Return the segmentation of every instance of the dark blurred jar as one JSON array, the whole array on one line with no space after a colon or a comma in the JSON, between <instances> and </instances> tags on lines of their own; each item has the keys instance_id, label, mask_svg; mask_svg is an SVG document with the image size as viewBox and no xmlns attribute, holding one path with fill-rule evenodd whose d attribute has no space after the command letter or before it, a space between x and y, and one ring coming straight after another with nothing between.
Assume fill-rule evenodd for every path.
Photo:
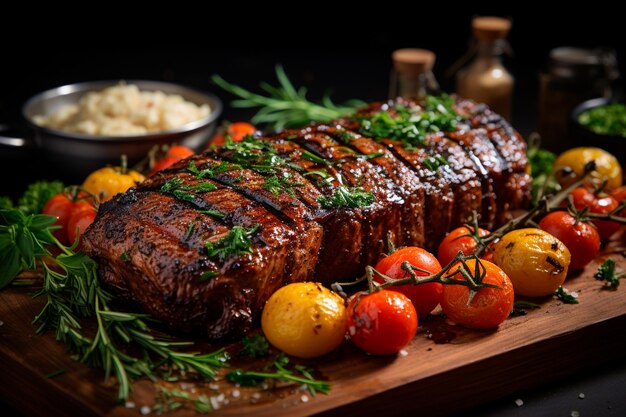
<instances>
[{"instance_id":1,"label":"dark blurred jar","mask_svg":"<svg viewBox=\"0 0 626 417\"><path fill-rule=\"evenodd\" d=\"M620 76L614 51L610 49L585 49L570 47L560 47L553 49L550 53L547 71L540 74L539 123L538 129L542 139L542 146L556 152L560 152L573 146L569 138L568 126L571 113L575 106L588 99L600 97L611 98L612 94L612 84Z\"/></svg>"}]
</instances>

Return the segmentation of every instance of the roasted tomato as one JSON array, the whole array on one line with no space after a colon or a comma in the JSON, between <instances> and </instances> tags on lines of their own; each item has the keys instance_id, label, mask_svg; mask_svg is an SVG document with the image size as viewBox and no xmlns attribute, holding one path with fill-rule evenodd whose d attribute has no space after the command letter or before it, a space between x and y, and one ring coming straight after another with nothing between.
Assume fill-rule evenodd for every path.
<instances>
[{"instance_id":1,"label":"roasted tomato","mask_svg":"<svg viewBox=\"0 0 626 417\"><path fill-rule=\"evenodd\" d=\"M619 204L615 198L609 195L600 192L596 192L585 187L577 187L571 194L574 205L577 210L581 210L588 206L591 213L606 214L616 209ZM613 234L619 230L620 224L614 221L602 220L593 220L592 223L597 227L601 240L608 240Z\"/></svg>"},{"instance_id":2,"label":"roasted tomato","mask_svg":"<svg viewBox=\"0 0 626 417\"><path fill-rule=\"evenodd\" d=\"M107 167L99 169L91 173L85 180L83 184L83 188L99 198L101 202L108 201L115 195L126 191L145 179L143 175L133 170L127 170L124 163L119 167Z\"/></svg>"},{"instance_id":3,"label":"roasted tomato","mask_svg":"<svg viewBox=\"0 0 626 417\"><path fill-rule=\"evenodd\" d=\"M466 327L476 329L484 329L495 328L508 317L512 309L514 301L514 286L505 272L490 261L480 260L479 272L484 275L481 282L497 285L497 288L485 288L478 290L470 302L470 289L462 285L445 285L441 304L443 311L450 320ZM470 272L474 273L477 260L471 259L466 262ZM459 280L464 279L459 272L453 278ZM453 266L453 272L458 266ZM463 267L459 263L458 267Z\"/></svg>"},{"instance_id":4,"label":"roasted tomato","mask_svg":"<svg viewBox=\"0 0 626 417\"><path fill-rule=\"evenodd\" d=\"M594 259L598 252L600 247L600 236L596 228L591 224L584 221L580 221L566 211L556 211L545 216L539 223L539 227L557 238L565 244L571 254L570 270L577 270L582 268Z\"/></svg>"},{"instance_id":5,"label":"roasted tomato","mask_svg":"<svg viewBox=\"0 0 626 417\"><path fill-rule=\"evenodd\" d=\"M511 280L516 294L534 297L552 295L558 286L562 285L566 277L571 257L570 252L563 242L546 231L535 228L526 228L512 231L508 233L495 245L494 260L497 265L504 270Z\"/></svg>"},{"instance_id":6,"label":"roasted tomato","mask_svg":"<svg viewBox=\"0 0 626 417\"><path fill-rule=\"evenodd\" d=\"M344 339L346 328L345 304L343 298L317 283L307 282L290 284L279 289L272 295L266 304L262 314L262 329L269 342L287 354L303 358L311 358L320 356L334 350Z\"/></svg>"},{"instance_id":7,"label":"roasted tomato","mask_svg":"<svg viewBox=\"0 0 626 417\"><path fill-rule=\"evenodd\" d=\"M593 160L596 164L596 170L591 173L589 177L591 182L601 185L606 178L607 183L606 186L607 190L612 190L618 188L622 183L622 171L621 166L615 157L611 154L599 148L589 147L581 147L568 150L557 157L553 169L556 173L566 166L572 169L574 175L562 175L557 173L556 178L562 186L566 187L572 184L580 178L584 172L585 165Z\"/></svg>"},{"instance_id":8,"label":"roasted tomato","mask_svg":"<svg viewBox=\"0 0 626 417\"><path fill-rule=\"evenodd\" d=\"M168 150L166 154L166 157L170 157L175 159L178 160L184 159L192 155L194 155L194 152L189 148L184 146L178 145L172 145Z\"/></svg>"},{"instance_id":9,"label":"roasted tomato","mask_svg":"<svg viewBox=\"0 0 626 417\"><path fill-rule=\"evenodd\" d=\"M256 131L256 127L250 123L244 122L235 122L230 124L226 130L226 135L229 135L233 141L238 142L242 140L245 136L254 134ZM216 134L211 141L211 145L222 146L225 142L225 135L221 133Z\"/></svg>"},{"instance_id":10,"label":"roasted tomato","mask_svg":"<svg viewBox=\"0 0 626 417\"><path fill-rule=\"evenodd\" d=\"M453 230L443 239L438 248L438 252L437 257L441 265L446 265L453 260L453 259L460 250L465 255L470 255L475 252L477 245L477 240L473 232L473 228L471 229L466 226L462 226ZM489 246L481 258L490 261L493 259L493 246ZM491 233L487 230L478 227L478 237L485 237Z\"/></svg>"},{"instance_id":11,"label":"roasted tomato","mask_svg":"<svg viewBox=\"0 0 626 417\"><path fill-rule=\"evenodd\" d=\"M418 322L417 314L409 298L398 292L386 290L381 290L370 294L357 294L349 302L347 315L348 335L355 345L368 353L376 355L387 355L396 354L412 340L416 333Z\"/></svg>"},{"instance_id":12,"label":"roasted tomato","mask_svg":"<svg viewBox=\"0 0 626 417\"><path fill-rule=\"evenodd\" d=\"M79 235L92 223L96 213L93 200L87 193L81 192L77 193L68 191L56 195L49 199L43 209L41 213L57 217L56 225L61 227L53 232L54 236L64 245L68 245L74 242L76 238L76 227L78 224L80 231ZM82 219L79 224L78 219Z\"/></svg>"},{"instance_id":13,"label":"roasted tomato","mask_svg":"<svg viewBox=\"0 0 626 417\"><path fill-rule=\"evenodd\" d=\"M399 279L409 277L408 273L401 268L402 262L407 261L414 266L427 271L431 274L435 274L441 270L441 266L437 260L432 254L421 248L415 247L407 247L398 250L379 261L375 268L379 272L391 278ZM414 306L420 318L424 317L434 309L439 304L443 290L442 285L438 283L425 283L427 284L395 286L391 290L402 293L410 299ZM425 276L430 274L419 271L415 271L416 276ZM383 282L382 278L375 276L375 281L379 283Z\"/></svg>"},{"instance_id":14,"label":"roasted tomato","mask_svg":"<svg viewBox=\"0 0 626 417\"><path fill-rule=\"evenodd\" d=\"M167 156L165 157L160 159L155 162L153 167L149 175L150 176L154 175L154 174L167 168L168 168L180 160L173 157L169 157Z\"/></svg>"}]
</instances>

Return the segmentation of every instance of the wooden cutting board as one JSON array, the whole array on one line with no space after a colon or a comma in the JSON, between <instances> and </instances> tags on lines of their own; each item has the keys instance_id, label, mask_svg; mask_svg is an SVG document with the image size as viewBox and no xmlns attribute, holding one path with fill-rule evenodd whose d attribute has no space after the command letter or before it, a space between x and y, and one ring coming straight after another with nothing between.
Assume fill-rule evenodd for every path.
<instances>
[{"instance_id":1,"label":"wooden cutting board","mask_svg":"<svg viewBox=\"0 0 626 417\"><path fill-rule=\"evenodd\" d=\"M626 270L626 261L622 255L623 243L615 240L581 273L568 278L565 287L579 293L580 305L567 305L551 298L536 300L542 307L525 315L508 319L497 331L472 331L449 325L441 317L432 317L422 322L417 336L402 355L391 357L369 357L347 343L328 356L309 363L333 384L331 394L312 396L305 391L292 387L259 392L258 388L238 388L223 382L218 385L205 383L194 389L214 395L223 394L213 415L220 416L254 415L258 417L269 416L333 415L388 416L418 411L423 415L443 415L511 394L520 389L541 384L562 376L590 368L608 360L619 360L626 357L626 280L617 291L606 290L593 276L599 262L610 254L621 269ZM29 289L13 287L0 292L0 398L27 415L138 416L142 405L153 405L156 388L148 381L137 381L131 399L134 409L116 403L116 389L103 383L103 373L80 364L71 358L62 344L55 342L53 334L37 335L31 321L42 305L41 300L31 300ZM196 414L192 409L182 409L170 414L184 416ZM454 335L450 343L438 344L428 337L447 339ZM65 370L63 374L53 378L45 376L58 370Z\"/></svg>"}]
</instances>

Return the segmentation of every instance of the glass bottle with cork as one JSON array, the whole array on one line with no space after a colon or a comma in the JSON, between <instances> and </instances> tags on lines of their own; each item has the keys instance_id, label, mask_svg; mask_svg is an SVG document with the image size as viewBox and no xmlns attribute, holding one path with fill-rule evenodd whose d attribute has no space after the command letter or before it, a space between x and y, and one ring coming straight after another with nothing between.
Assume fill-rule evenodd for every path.
<instances>
[{"instance_id":1,"label":"glass bottle with cork","mask_svg":"<svg viewBox=\"0 0 626 417\"><path fill-rule=\"evenodd\" d=\"M392 53L393 67L390 79L389 98L393 99L397 97L420 98L433 94L439 93L439 86L432 72L436 57L433 52L425 49L409 48L396 50Z\"/></svg>"},{"instance_id":2,"label":"glass bottle with cork","mask_svg":"<svg viewBox=\"0 0 626 417\"><path fill-rule=\"evenodd\" d=\"M474 56L473 61L464 69L457 74L457 92L460 96L486 104L496 112L509 119L511 115L511 106L514 78L502 64L501 55L510 48L506 39L511 27L511 21L507 19L498 17L483 16L474 18L472 22L472 29L474 40L473 46L468 55Z\"/></svg>"}]
</instances>

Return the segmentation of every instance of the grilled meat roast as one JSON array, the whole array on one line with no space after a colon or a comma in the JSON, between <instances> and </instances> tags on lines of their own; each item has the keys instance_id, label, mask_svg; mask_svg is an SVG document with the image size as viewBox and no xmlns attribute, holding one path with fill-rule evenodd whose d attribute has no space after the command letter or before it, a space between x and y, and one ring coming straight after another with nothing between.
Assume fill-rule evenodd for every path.
<instances>
[{"instance_id":1,"label":"grilled meat roast","mask_svg":"<svg viewBox=\"0 0 626 417\"><path fill-rule=\"evenodd\" d=\"M355 117L283 131L273 135L250 138L188 158L102 205L95 221L82 238L81 249L98 263L101 282L121 297L138 302L142 309L178 331L195 333L216 340L234 339L249 331L270 295L280 287L293 282L313 280L328 283L350 279L362 274L365 266L376 262L385 250L388 233L397 246L416 245L433 250L448 230L471 221L473 212L479 213L480 225L490 228L507 221L512 211L527 204L530 188L524 139L502 118L484 106L456 98L452 105L457 115L450 130L430 133L411 143L400 137L370 139L366 134L373 116L384 114L392 119L400 109L419 116L424 104L400 99L387 103L374 103L360 110Z\"/></svg>"}]
</instances>

